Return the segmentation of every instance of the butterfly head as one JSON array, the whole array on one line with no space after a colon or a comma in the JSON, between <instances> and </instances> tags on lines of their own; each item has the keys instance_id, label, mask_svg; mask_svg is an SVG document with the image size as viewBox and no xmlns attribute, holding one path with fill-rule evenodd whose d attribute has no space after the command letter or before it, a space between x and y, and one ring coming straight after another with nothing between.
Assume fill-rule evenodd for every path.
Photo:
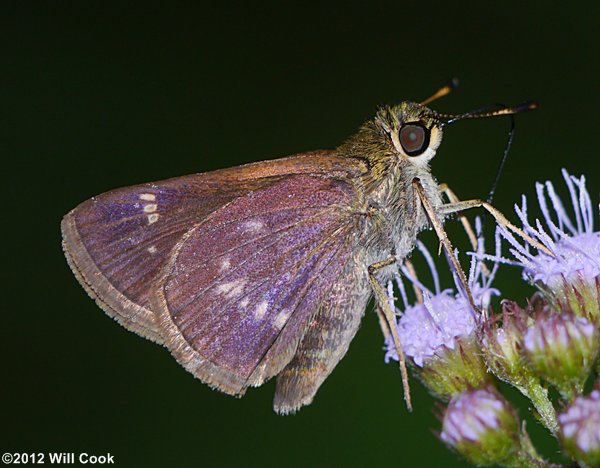
<instances>
[{"instance_id":1,"label":"butterfly head","mask_svg":"<svg viewBox=\"0 0 600 468\"><path fill-rule=\"evenodd\" d=\"M368 161L371 168L377 167L381 168L383 172L394 165L427 168L429 163L434 156L442 140L443 130L448 125L461 120L483 118L514 114L537 108L537 103L529 101L513 107L495 106L490 110L486 108L460 114L446 114L437 112L420 103L406 101L394 106L385 106L379 109L374 119L365 123L356 134L346 141L338 150L345 155L362 158Z\"/></svg>"},{"instance_id":2,"label":"butterfly head","mask_svg":"<svg viewBox=\"0 0 600 468\"><path fill-rule=\"evenodd\" d=\"M338 150L344 155L367 160L372 174L377 178L386 174L392 167L401 167L414 166L426 168L430 160L434 157L442 139L442 132L443 123L435 112L421 104L406 101L394 106L385 106L380 108L374 118L362 125L358 132L347 140Z\"/></svg>"},{"instance_id":3,"label":"butterfly head","mask_svg":"<svg viewBox=\"0 0 600 468\"><path fill-rule=\"evenodd\" d=\"M387 142L397 157L411 164L425 165L434 157L442 139L442 133L443 121L439 118L437 113L421 104L406 101L395 106L380 108L373 122L379 129L380 135L388 140Z\"/></svg>"}]
</instances>

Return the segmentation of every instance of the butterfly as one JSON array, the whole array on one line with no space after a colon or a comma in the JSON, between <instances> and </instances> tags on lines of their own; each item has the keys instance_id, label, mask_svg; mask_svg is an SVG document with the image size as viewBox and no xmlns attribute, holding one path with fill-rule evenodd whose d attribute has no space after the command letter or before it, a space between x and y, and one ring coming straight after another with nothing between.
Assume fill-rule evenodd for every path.
<instances>
[{"instance_id":1,"label":"butterfly","mask_svg":"<svg viewBox=\"0 0 600 468\"><path fill-rule=\"evenodd\" d=\"M526 107L505 108L494 113L451 116L435 112L421 103L403 102L396 106L384 107L336 150L312 151L278 159L117 189L86 200L62 218L63 248L70 268L86 291L107 314L129 330L168 348L178 362L201 381L227 394L241 396L247 389L277 377L273 409L280 414L292 413L312 401L318 389L346 353L370 301L375 293L384 333L396 336L395 324L379 288L397 269L397 265L413 250L418 232L428 226L428 219L413 184L415 179L433 210L443 213L442 191L428 167L441 142L444 125L458 119L520 112Z\"/></svg>"}]
</instances>

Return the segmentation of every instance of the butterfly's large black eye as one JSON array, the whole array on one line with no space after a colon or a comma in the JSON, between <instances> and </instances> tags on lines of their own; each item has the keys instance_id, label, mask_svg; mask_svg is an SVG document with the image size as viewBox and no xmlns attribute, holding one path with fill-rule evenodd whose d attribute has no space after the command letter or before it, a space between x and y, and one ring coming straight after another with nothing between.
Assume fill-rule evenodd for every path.
<instances>
[{"instance_id":1,"label":"butterfly's large black eye","mask_svg":"<svg viewBox=\"0 0 600 468\"><path fill-rule=\"evenodd\" d=\"M427 148L429 144L429 130L420 123L408 123L401 128L399 134L399 140L402 147L406 154L410 156L417 156L423 153Z\"/></svg>"}]
</instances>

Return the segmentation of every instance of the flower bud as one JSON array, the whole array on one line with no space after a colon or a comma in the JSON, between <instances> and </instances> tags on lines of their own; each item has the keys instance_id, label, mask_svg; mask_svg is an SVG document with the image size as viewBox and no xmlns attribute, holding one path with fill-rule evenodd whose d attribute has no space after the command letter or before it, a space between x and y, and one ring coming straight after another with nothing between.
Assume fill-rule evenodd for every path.
<instances>
[{"instance_id":1,"label":"flower bud","mask_svg":"<svg viewBox=\"0 0 600 468\"><path fill-rule=\"evenodd\" d=\"M531 370L522 352L523 342L523 336L527 328L528 317L525 311L514 302L505 300L502 304L502 314L490 317L484 322L481 339L484 358L488 367L498 378L515 386L522 386L530 380Z\"/></svg>"},{"instance_id":2,"label":"flower bud","mask_svg":"<svg viewBox=\"0 0 600 468\"><path fill-rule=\"evenodd\" d=\"M593 467L600 466L600 390L596 389L587 397L577 397L574 401L564 412L559 415L560 430L560 437L565 450L575 459L579 461L581 465Z\"/></svg>"},{"instance_id":3,"label":"flower bud","mask_svg":"<svg viewBox=\"0 0 600 468\"><path fill-rule=\"evenodd\" d=\"M502 304L502 314L490 317L484 322L480 339L484 358L489 370L498 378L514 386L533 403L539 420L554 434L559 429L554 408L548 396L548 391L542 384L539 377L532 369L523 351L523 346L524 335L531 320L528 314L514 302L505 300ZM541 301L535 301L535 305L539 305Z\"/></svg>"},{"instance_id":4,"label":"flower bud","mask_svg":"<svg viewBox=\"0 0 600 468\"><path fill-rule=\"evenodd\" d=\"M443 441L462 455L471 463L479 465L508 463L516 459L520 451L519 424L514 411L508 402L489 386L487 389L468 390L453 398L447 407L443 420L443 427L440 437Z\"/></svg>"},{"instance_id":5,"label":"flower bud","mask_svg":"<svg viewBox=\"0 0 600 468\"><path fill-rule=\"evenodd\" d=\"M583 386L589 375L600 350L600 338L597 328L586 319L568 314L555 315L542 313L538 315L533 326L528 329L524 337L524 346L526 354L533 368L546 380L555 386L559 391L564 399L570 400L577 394L582 393Z\"/></svg>"}]
</instances>

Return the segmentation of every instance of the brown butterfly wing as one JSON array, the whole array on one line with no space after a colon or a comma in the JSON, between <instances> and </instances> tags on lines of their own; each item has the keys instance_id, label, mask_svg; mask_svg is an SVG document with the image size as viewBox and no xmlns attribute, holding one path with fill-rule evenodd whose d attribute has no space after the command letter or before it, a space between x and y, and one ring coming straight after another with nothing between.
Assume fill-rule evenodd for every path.
<instances>
[{"instance_id":1,"label":"brown butterfly wing","mask_svg":"<svg viewBox=\"0 0 600 468\"><path fill-rule=\"evenodd\" d=\"M200 379L227 393L242 394L248 385L257 385L281 371L293 357L310 321L330 294L332 286L351 261L356 239L353 235L358 218L354 209L355 195L353 185L341 180L308 175L286 176L270 186L239 197L210 215L185 236L176 248L151 307L158 315L166 345L181 364Z\"/></svg>"},{"instance_id":2,"label":"brown butterfly wing","mask_svg":"<svg viewBox=\"0 0 600 468\"><path fill-rule=\"evenodd\" d=\"M368 283L366 272L366 265L357 265L349 262L344 272L335 283L310 323L292 359L277 377L277 383L274 401L274 409L277 413L284 414L294 413L303 406L310 404L319 388L345 354L358 329L371 295L371 289Z\"/></svg>"},{"instance_id":3,"label":"brown butterfly wing","mask_svg":"<svg viewBox=\"0 0 600 468\"><path fill-rule=\"evenodd\" d=\"M67 214L62 221L63 246L68 262L80 283L105 312L128 329L161 344L161 332L157 326L149 302L150 296L156 288L156 280L169 259L173 249L186 233L211 213L235 199L253 191L265 188L290 174L312 174L327 177L354 177L364 170L355 162L338 157L331 151L316 151L271 161L267 161L213 172L188 176L113 190L86 201Z\"/></svg>"},{"instance_id":4,"label":"brown butterfly wing","mask_svg":"<svg viewBox=\"0 0 600 468\"><path fill-rule=\"evenodd\" d=\"M159 343L163 342L149 306L149 296L153 289L155 279L168 258L172 249L185 233L211 212L238 196L248 191L247 187L226 187L223 191L215 190L211 180L203 174L155 183L139 185L111 191L86 201L67 214L62 221L63 246L68 262L79 281L88 293L106 313L128 329Z\"/></svg>"}]
</instances>

